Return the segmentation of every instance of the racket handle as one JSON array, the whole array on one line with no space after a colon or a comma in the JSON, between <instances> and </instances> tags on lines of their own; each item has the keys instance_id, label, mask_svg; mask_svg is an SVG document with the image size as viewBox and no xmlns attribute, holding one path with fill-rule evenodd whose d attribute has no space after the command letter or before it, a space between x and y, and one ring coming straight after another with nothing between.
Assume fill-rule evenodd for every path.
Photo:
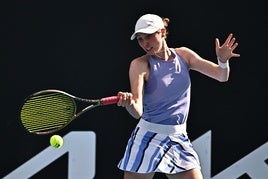
<instances>
[{"instance_id":1,"label":"racket handle","mask_svg":"<svg viewBox=\"0 0 268 179\"><path fill-rule=\"evenodd\" d=\"M110 97L106 97L101 99L102 105L107 105L114 104L118 102L120 97L118 96L112 96Z\"/></svg>"}]
</instances>

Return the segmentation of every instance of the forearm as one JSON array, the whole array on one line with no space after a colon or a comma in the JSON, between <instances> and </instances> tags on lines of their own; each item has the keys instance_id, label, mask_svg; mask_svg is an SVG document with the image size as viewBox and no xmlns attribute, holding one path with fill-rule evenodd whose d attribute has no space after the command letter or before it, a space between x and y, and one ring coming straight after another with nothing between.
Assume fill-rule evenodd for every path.
<instances>
[{"instance_id":1,"label":"forearm","mask_svg":"<svg viewBox=\"0 0 268 179\"><path fill-rule=\"evenodd\" d=\"M139 119L141 116L143 112L143 109L141 104L133 103L130 105L125 107L129 114L133 117L137 119Z\"/></svg>"}]
</instances>

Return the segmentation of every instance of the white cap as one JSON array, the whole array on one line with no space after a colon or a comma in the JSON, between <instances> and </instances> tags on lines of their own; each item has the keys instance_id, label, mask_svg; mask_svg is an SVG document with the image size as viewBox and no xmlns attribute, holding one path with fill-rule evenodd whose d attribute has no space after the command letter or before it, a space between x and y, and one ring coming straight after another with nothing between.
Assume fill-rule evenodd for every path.
<instances>
[{"instance_id":1,"label":"white cap","mask_svg":"<svg viewBox=\"0 0 268 179\"><path fill-rule=\"evenodd\" d=\"M154 33L160 29L164 28L164 24L162 18L157 15L151 14L146 14L142 16L137 20L135 27L135 31L132 35L130 39L132 40L135 39L137 33L141 33L150 34Z\"/></svg>"}]
</instances>

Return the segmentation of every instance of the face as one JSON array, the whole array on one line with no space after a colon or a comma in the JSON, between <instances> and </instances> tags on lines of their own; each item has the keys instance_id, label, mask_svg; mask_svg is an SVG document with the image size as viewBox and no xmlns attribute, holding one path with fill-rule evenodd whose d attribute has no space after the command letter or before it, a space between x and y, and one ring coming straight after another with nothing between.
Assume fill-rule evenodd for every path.
<instances>
[{"instance_id":1,"label":"face","mask_svg":"<svg viewBox=\"0 0 268 179\"><path fill-rule=\"evenodd\" d=\"M147 53L151 55L153 55L158 52L161 51L162 51L163 46L164 34L164 29L163 29L151 34L138 33L136 36L136 40L137 38L138 43L143 50Z\"/></svg>"}]
</instances>

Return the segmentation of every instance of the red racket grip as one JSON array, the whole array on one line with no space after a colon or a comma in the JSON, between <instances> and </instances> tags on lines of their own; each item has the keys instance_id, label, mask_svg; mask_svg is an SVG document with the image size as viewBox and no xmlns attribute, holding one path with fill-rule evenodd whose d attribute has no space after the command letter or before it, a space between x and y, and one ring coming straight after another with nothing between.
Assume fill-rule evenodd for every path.
<instances>
[{"instance_id":1,"label":"red racket grip","mask_svg":"<svg viewBox=\"0 0 268 179\"><path fill-rule=\"evenodd\" d=\"M118 102L120 98L119 96L112 96L110 97L106 97L101 99L102 105L107 105L114 104Z\"/></svg>"}]
</instances>

